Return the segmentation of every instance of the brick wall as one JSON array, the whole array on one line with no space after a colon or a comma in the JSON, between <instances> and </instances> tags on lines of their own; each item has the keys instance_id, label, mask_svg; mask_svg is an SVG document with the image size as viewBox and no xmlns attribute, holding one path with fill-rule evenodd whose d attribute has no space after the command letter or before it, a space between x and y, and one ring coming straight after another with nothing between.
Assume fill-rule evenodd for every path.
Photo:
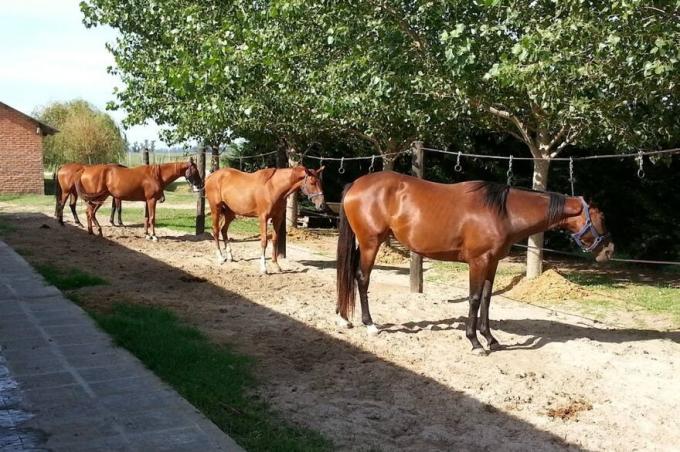
<instances>
[{"instance_id":1,"label":"brick wall","mask_svg":"<svg viewBox=\"0 0 680 452\"><path fill-rule=\"evenodd\" d=\"M43 170L42 135L37 133L37 124L17 113L0 105L0 193L44 193Z\"/></svg>"}]
</instances>

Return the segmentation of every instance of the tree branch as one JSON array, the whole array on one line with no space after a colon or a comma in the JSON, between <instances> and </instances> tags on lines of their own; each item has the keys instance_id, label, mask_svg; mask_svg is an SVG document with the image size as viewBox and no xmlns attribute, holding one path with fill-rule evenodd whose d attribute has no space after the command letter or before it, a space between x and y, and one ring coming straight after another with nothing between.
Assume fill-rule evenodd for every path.
<instances>
[{"instance_id":1,"label":"tree branch","mask_svg":"<svg viewBox=\"0 0 680 452\"><path fill-rule=\"evenodd\" d=\"M564 125L563 125L559 132L556 134L548 145L548 149L549 151L555 147L562 139L566 133L570 131L570 127L566 124Z\"/></svg>"}]
</instances>

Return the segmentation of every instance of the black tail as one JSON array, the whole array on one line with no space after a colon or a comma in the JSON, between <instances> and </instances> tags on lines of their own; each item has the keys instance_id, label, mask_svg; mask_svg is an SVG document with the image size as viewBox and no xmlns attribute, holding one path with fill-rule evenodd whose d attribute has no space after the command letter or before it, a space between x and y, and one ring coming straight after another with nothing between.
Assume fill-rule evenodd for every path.
<instances>
[{"instance_id":1,"label":"black tail","mask_svg":"<svg viewBox=\"0 0 680 452\"><path fill-rule=\"evenodd\" d=\"M343 198L340 205L339 218L339 233L337 249L337 305L336 312L347 321L354 311L356 294L355 291L356 284L355 279L360 254L359 250L355 244L355 234L346 218L344 207L344 199L345 195L350 188L352 184L348 184L343 191Z\"/></svg>"},{"instance_id":2,"label":"black tail","mask_svg":"<svg viewBox=\"0 0 680 452\"><path fill-rule=\"evenodd\" d=\"M55 199L55 218L60 221L60 207L62 192L62 190L58 180L57 175L58 169L53 172Z\"/></svg>"},{"instance_id":3,"label":"black tail","mask_svg":"<svg viewBox=\"0 0 680 452\"><path fill-rule=\"evenodd\" d=\"M286 227L286 221L285 216L277 231L277 239L276 252L278 257L286 258L286 244L287 240Z\"/></svg>"}]
</instances>

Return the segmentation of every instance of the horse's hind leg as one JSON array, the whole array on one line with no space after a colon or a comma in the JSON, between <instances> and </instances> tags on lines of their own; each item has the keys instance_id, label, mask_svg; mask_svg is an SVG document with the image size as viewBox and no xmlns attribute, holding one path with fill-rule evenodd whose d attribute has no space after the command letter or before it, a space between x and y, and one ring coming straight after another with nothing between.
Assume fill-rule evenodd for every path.
<instances>
[{"instance_id":1,"label":"horse's hind leg","mask_svg":"<svg viewBox=\"0 0 680 452\"><path fill-rule=\"evenodd\" d=\"M370 313L367 293L370 280L370 275L380 246L382 242L377 236L362 239L359 243L359 248L360 252L359 263L355 276L357 283L360 299L362 315L362 322L367 328L368 335L377 335L380 331L374 324Z\"/></svg>"},{"instance_id":2,"label":"horse's hind leg","mask_svg":"<svg viewBox=\"0 0 680 452\"><path fill-rule=\"evenodd\" d=\"M87 205L86 215L87 219L87 226L88 234L92 235L93 233L93 219L92 221L93 215L92 217L93 206L92 204L88 202Z\"/></svg>"},{"instance_id":3,"label":"horse's hind leg","mask_svg":"<svg viewBox=\"0 0 680 452\"><path fill-rule=\"evenodd\" d=\"M76 224L82 227L83 226L79 219L77 215L76 209L77 203L77 194L73 193L70 194L69 206ZM62 202L62 213L63 211L63 207L65 204L65 200L63 204Z\"/></svg>"}]
</instances>

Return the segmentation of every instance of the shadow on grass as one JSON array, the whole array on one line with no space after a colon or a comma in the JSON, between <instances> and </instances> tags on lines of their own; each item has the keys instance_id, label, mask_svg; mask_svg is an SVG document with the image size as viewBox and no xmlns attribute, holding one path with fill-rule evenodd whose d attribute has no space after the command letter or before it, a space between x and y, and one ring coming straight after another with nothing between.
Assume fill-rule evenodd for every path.
<instances>
[{"instance_id":1,"label":"shadow on grass","mask_svg":"<svg viewBox=\"0 0 680 452\"><path fill-rule=\"evenodd\" d=\"M107 321L117 325L117 339L186 397L248 450L311 450L310 443L326 449L327 444L306 440L319 437L280 420L292 417L323 431L334 432L340 443L334 446L350 449L379 448L389 450L404 448L423 450L479 449L578 450L578 446L478 400L409 369L401 367L209 281L198 284L188 281L193 275L112 241L88 236L83 230L71 227L53 228L48 235L39 231L38 224L54 220L42 215L0 214L0 220L24 225L21 233L8 234L6 240L15 247L45 249L56 244L62 248L84 250L78 256L80 263L94 273L105 264L110 285L83 289L77 292L79 299L108 330ZM197 355L190 360L176 357L170 338L163 330L186 336L188 342L206 340L202 336L187 330L166 312L131 306L116 306L119 301L171 310L184 320L221 339L223 344L214 348L236 356L244 352L253 356L252 372L272 386L292 395L289 399L278 399L285 411L274 417L278 427L264 426L250 415L252 408L242 409L234 406L233 397L245 397L253 408L266 400L266 393L253 390L234 396L234 382L224 368L226 358L219 354ZM494 327L522 334L544 334L542 344L592 335L596 340L615 341L637 338L645 332L631 330L628 336L619 332L576 327L566 328L558 322L525 320L494 322ZM72 254L64 252L47 257L42 253L27 257L33 264L44 264L47 258L53 266L70 268ZM142 318L160 316L164 327L155 331L146 331ZM272 275L269 280L243 273L243 279L286 283L282 276ZM328 311L330 320L333 309L329 294L317 309ZM149 346L139 350L132 342L142 341L147 333L152 335ZM191 372L198 365L216 368L208 373ZM283 434L279 447L272 446L271 439ZM299 275L303 283L313 283L315 278ZM270 289L273 300L286 293ZM194 354L189 347L181 356Z\"/></svg>"}]
</instances>

